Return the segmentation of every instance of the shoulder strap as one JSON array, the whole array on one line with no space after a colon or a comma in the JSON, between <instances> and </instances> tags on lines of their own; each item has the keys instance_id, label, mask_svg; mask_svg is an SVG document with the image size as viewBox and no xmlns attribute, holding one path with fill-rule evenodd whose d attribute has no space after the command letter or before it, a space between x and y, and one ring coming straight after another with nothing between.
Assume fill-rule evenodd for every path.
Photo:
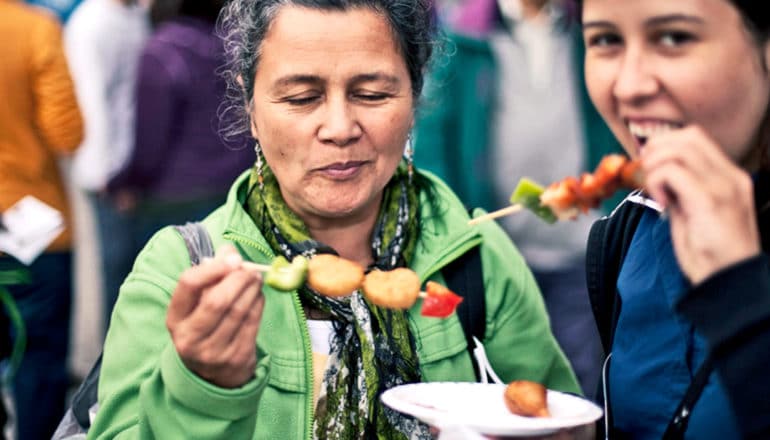
<instances>
[{"instance_id":1,"label":"shoulder strap","mask_svg":"<svg viewBox=\"0 0 770 440\"><path fill-rule=\"evenodd\" d=\"M698 400L704 388L713 369L712 356L708 355L697 371L684 396L667 427L662 440L682 440L686 431L692 409Z\"/></svg>"},{"instance_id":2,"label":"shoulder strap","mask_svg":"<svg viewBox=\"0 0 770 440\"><path fill-rule=\"evenodd\" d=\"M100 374L102 357L101 353L99 357L95 362L88 374L74 395L72 399L71 409L78 423L85 429L90 427L89 409L97 402L98 383ZM211 238L204 226L199 222L182 224L173 226L184 239L190 258L192 265L197 265L206 257L210 257L214 255L214 251Z\"/></svg>"},{"instance_id":3,"label":"shoulder strap","mask_svg":"<svg viewBox=\"0 0 770 440\"><path fill-rule=\"evenodd\" d=\"M644 211L644 207L631 203L623 202L612 214L595 222L590 231L587 243L586 264L586 277L589 296L596 323L605 353L609 352L620 307L620 302L616 290L616 284L623 261L632 241L634 233Z\"/></svg>"},{"instance_id":4,"label":"shoulder strap","mask_svg":"<svg viewBox=\"0 0 770 440\"><path fill-rule=\"evenodd\" d=\"M205 258L214 256L214 250L211 238L207 231L201 222L189 222L183 225L175 225L174 227L184 239L190 258L192 265L197 265Z\"/></svg>"},{"instance_id":5,"label":"shoulder strap","mask_svg":"<svg viewBox=\"0 0 770 440\"><path fill-rule=\"evenodd\" d=\"M476 246L443 268L442 272L448 288L463 298L456 311L466 337L467 346L472 358L474 345L473 336L483 342L486 325L486 314L485 293L480 248ZM479 368L474 361L474 369ZM478 377L480 371L476 371Z\"/></svg>"}]
</instances>

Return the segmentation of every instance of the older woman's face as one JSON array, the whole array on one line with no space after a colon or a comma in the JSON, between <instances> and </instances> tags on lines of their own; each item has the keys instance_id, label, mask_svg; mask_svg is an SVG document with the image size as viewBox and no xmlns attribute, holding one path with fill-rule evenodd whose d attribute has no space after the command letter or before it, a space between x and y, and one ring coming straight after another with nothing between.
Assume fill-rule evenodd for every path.
<instances>
[{"instance_id":1,"label":"older woman's face","mask_svg":"<svg viewBox=\"0 0 770 440\"><path fill-rule=\"evenodd\" d=\"M584 35L587 47L586 64L586 80L592 100L616 136L631 155L636 155L643 146L644 139L658 131L691 124L699 125L709 133L736 162L745 162L754 146L757 133L768 105L770 80L761 60L768 47L758 48L736 8L726 0L585 0L583 11Z\"/></svg>"},{"instance_id":2,"label":"older woman's face","mask_svg":"<svg viewBox=\"0 0 770 440\"><path fill-rule=\"evenodd\" d=\"M285 5L277 14L261 46L261 56L255 79L252 124L253 134L260 142L267 162L275 174L286 202L305 222L354 217L378 209L382 190L393 174L402 156L405 143L413 121L413 101L408 70L386 18L366 8L344 11L322 11Z\"/></svg>"}]
</instances>

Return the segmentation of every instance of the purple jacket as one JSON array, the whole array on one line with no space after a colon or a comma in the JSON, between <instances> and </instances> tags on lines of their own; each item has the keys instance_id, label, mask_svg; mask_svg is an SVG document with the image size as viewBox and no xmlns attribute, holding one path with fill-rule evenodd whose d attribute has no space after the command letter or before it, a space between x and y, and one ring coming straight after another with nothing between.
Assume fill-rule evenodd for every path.
<instances>
[{"instance_id":1,"label":"purple jacket","mask_svg":"<svg viewBox=\"0 0 770 440\"><path fill-rule=\"evenodd\" d=\"M225 142L220 134L220 125L217 115L225 93L225 82L216 72L223 64L223 42L214 35L214 24L185 16L163 24L149 39L141 57L137 84L136 127L135 147L125 168L109 182L110 191L126 189L138 192L139 196L180 201L225 194L235 177L252 165L254 157L251 141L245 138Z\"/></svg>"}]
</instances>

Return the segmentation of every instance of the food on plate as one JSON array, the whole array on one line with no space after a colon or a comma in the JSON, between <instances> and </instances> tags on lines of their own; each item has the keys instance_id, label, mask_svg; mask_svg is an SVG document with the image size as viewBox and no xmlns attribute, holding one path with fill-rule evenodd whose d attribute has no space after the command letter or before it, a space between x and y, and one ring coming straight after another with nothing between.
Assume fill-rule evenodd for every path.
<instances>
[{"instance_id":1,"label":"food on plate","mask_svg":"<svg viewBox=\"0 0 770 440\"><path fill-rule=\"evenodd\" d=\"M290 263L284 256L279 256L274 259L265 275L264 282L278 290L287 291L295 290L304 284L308 270L308 259L302 256L296 256Z\"/></svg>"},{"instance_id":2,"label":"food on plate","mask_svg":"<svg viewBox=\"0 0 770 440\"><path fill-rule=\"evenodd\" d=\"M593 173L584 173L578 178L570 176L544 187L528 178L521 178L510 198L512 205L471 220L468 224L476 224L488 220L511 214L525 208L529 210L548 223L575 218L582 212L598 207L602 200L610 197L620 188L634 189L642 186L644 178L639 161L630 159L620 154L611 154L602 159Z\"/></svg>"},{"instance_id":3,"label":"food on plate","mask_svg":"<svg viewBox=\"0 0 770 440\"><path fill-rule=\"evenodd\" d=\"M360 288L364 280L364 269L359 264L332 254L319 254L310 259L308 266L307 284L316 291L324 295L332 297L336 297L348 295Z\"/></svg>"},{"instance_id":4,"label":"food on plate","mask_svg":"<svg viewBox=\"0 0 770 440\"><path fill-rule=\"evenodd\" d=\"M547 389L542 385L538 383L525 380L514 380L508 384L504 392L504 402L511 413L522 416L531 417L550 417L550 413L547 405Z\"/></svg>"},{"instance_id":5,"label":"food on plate","mask_svg":"<svg viewBox=\"0 0 770 440\"><path fill-rule=\"evenodd\" d=\"M363 291L367 298L374 304L382 307L396 309L408 309L414 304L420 293L420 281L418 275L413 271L407 268L398 268L389 271L373 270L366 275L363 284Z\"/></svg>"}]
</instances>

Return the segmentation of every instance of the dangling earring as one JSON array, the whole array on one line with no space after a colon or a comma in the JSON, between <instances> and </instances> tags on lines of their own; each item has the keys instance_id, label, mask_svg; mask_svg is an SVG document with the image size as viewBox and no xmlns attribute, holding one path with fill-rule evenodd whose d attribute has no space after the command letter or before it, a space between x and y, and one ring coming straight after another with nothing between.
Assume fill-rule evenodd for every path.
<instances>
[{"instance_id":1,"label":"dangling earring","mask_svg":"<svg viewBox=\"0 0 770 440\"><path fill-rule=\"evenodd\" d=\"M260 190L263 190L264 186L263 168L264 164L262 155L262 151L260 143L257 139L254 148L256 156L256 164L258 184Z\"/></svg>"},{"instance_id":2,"label":"dangling earring","mask_svg":"<svg viewBox=\"0 0 770 440\"><path fill-rule=\"evenodd\" d=\"M407 137L404 153L404 157L407 163L408 180L411 185L414 171L414 162L413 164L414 156L414 151L412 143L412 137L410 133Z\"/></svg>"}]
</instances>

